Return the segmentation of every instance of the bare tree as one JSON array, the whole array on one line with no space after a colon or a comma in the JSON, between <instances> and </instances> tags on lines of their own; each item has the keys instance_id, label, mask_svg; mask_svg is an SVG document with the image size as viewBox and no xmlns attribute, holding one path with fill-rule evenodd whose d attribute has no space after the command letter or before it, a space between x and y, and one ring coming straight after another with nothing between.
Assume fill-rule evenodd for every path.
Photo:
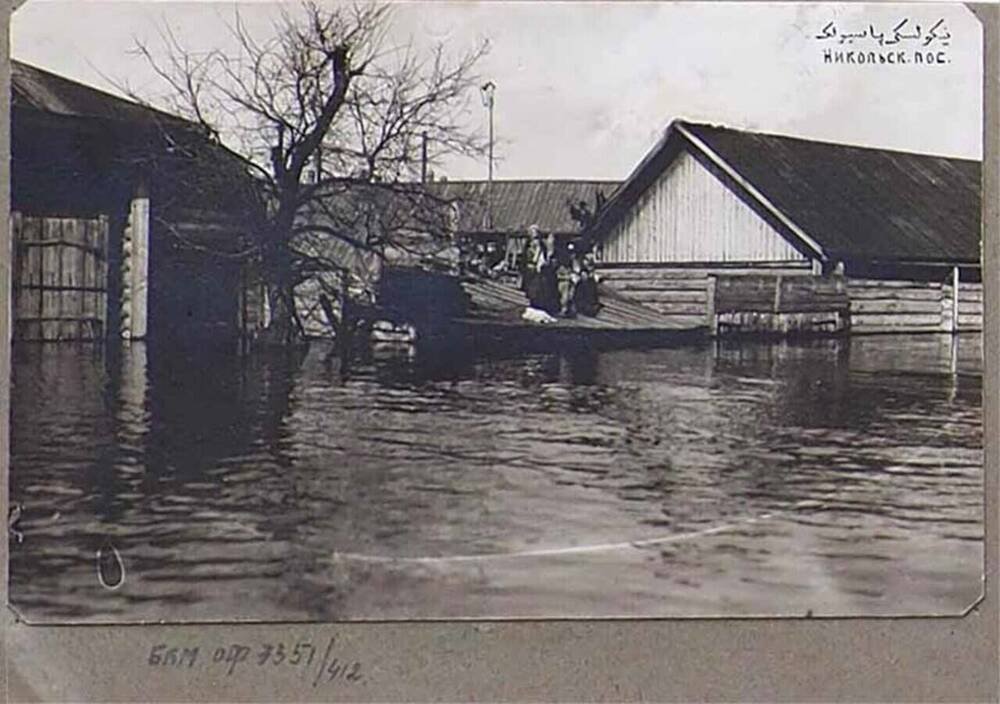
<instances>
[{"instance_id":1,"label":"bare tree","mask_svg":"<svg viewBox=\"0 0 1000 704\"><path fill-rule=\"evenodd\" d=\"M234 49L192 52L165 26L161 31L162 51L137 42L137 50L164 81L168 92L158 105L201 126L203 133L235 155L259 187L260 206L245 209L255 215L251 255L260 262L272 311L271 339L288 343L303 332L296 316L295 291L304 281L323 280L323 273L351 269L351 260L380 259L390 250L411 250L426 255L429 248L413 244L446 238L450 216L449 205L420 183L422 160L436 166L445 156L482 154L485 141L463 123L463 112L479 81L473 72L488 46L484 43L452 59L441 45L422 57L410 44L390 47L387 36L392 10L385 5L320 5L308 0L294 11L283 11L268 37L254 37L237 10L228 28Z\"/></svg>"}]
</instances>

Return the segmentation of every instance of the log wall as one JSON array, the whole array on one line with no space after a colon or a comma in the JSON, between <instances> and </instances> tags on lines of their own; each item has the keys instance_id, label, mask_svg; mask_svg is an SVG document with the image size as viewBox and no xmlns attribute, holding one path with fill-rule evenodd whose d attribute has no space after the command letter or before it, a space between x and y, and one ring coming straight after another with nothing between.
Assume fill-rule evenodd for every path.
<instances>
[{"instance_id":1,"label":"log wall","mask_svg":"<svg viewBox=\"0 0 1000 704\"><path fill-rule=\"evenodd\" d=\"M981 283L959 282L958 320L955 326L952 283L847 278L836 276L812 276L809 270L786 265L767 270L757 266L737 267L661 267L603 264L598 271L604 285L675 320L682 327L707 327L714 333L757 333L780 334L811 332L852 332L858 334L897 333L950 333L982 330L983 296Z\"/></svg>"},{"instance_id":2,"label":"log wall","mask_svg":"<svg viewBox=\"0 0 1000 704\"><path fill-rule=\"evenodd\" d=\"M952 285L935 282L888 281L867 279L853 279L848 281L852 331L856 333L933 332L950 332L981 331L983 314L982 287L980 283L959 282L959 316L957 329L954 325Z\"/></svg>"},{"instance_id":3,"label":"log wall","mask_svg":"<svg viewBox=\"0 0 1000 704\"><path fill-rule=\"evenodd\" d=\"M710 274L707 270L667 268L648 268L601 266L597 272L601 283L617 292L658 312L682 328L710 327L712 321L710 299Z\"/></svg>"},{"instance_id":4,"label":"log wall","mask_svg":"<svg viewBox=\"0 0 1000 704\"><path fill-rule=\"evenodd\" d=\"M743 275L726 275L715 276L710 284L714 284L714 326L718 334L743 333L787 334L794 333L832 333L844 331L849 325L849 303L845 281L842 277Z\"/></svg>"},{"instance_id":5,"label":"log wall","mask_svg":"<svg viewBox=\"0 0 1000 704\"><path fill-rule=\"evenodd\" d=\"M971 283L959 282L959 315L957 331L982 331L984 311L983 298L983 287L981 283ZM952 288L949 284L942 287L944 296L951 300L952 294ZM948 305L945 315L950 326L952 318L952 307Z\"/></svg>"}]
</instances>

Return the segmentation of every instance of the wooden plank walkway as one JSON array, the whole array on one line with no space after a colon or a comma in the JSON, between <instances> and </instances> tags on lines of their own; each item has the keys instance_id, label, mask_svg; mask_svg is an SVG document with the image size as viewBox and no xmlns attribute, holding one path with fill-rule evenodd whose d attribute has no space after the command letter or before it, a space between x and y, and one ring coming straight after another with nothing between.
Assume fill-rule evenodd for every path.
<instances>
[{"instance_id":1,"label":"wooden plank walkway","mask_svg":"<svg viewBox=\"0 0 1000 704\"><path fill-rule=\"evenodd\" d=\"M533 323L523 320L522 315L529 304L527 297L519 288L510 283L492 280L462 281L462 288L470 298L469 317L458 322L470 324L494 324L545 329L611 331L693 331L705 326L691 327L690 316L671 316L662 314L605 286L599 286L599 298L601 306L596 316L590 317L579 315L573 318L559 318L555 323Z\"/></svg>"}]
</instances>

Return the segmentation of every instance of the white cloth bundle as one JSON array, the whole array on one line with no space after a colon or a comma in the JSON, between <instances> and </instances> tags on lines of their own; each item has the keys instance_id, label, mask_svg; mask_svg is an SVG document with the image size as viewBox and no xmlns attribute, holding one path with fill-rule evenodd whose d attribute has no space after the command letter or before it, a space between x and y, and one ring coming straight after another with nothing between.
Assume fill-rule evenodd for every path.
<instances>
[{"instance_id":1,"label":"white cloth bundle","mask_svg":"<svg viewBox=\"0 0 1000 704\"><path fill-rule=\"evenodd\" d=\"M557 319L545 311L531 307L525 309L522 315L523 319L529 322L543 324L548 324L557 322Z\"/></svg>"}]
</instances>

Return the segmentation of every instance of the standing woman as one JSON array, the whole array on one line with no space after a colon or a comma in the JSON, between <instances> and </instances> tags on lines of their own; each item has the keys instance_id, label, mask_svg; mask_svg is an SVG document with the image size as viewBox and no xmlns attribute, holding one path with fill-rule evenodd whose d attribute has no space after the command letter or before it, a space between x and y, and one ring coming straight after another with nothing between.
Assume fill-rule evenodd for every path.
<instances>
[{"instance_id":1,"label":"standing woman","mask_svg":"<svg viewBox=\"0 0 1000 704\"><path fill-rule=\"evenodd\" d=\"M582 315L589 317L596 316L600 308L598 293L597 276L595 272L595 267L592 256L587 253L580 262L579 279L574 294L575 310Z\"/></svg>"},{"instance_id":2,"label":"standing woman","mask_svg":"<svg viewBox=\"0 0 1000 704\"><path fill-rule=\"evenodd\" d=\"M522 278L522 288L528 297L531 307L542 309L542 276L541 272L546 259L546 251L542 236L537 225L533 225L529 227L524 260L524 270Z\"/></svg>"},{"instance_id":3,"label":"standing woman","mask_svg":"<svg viewBox=\"0 0 1000 704\"><path fill-rule=\"evenodd\" d=\"M540 284L539 289L540 298L538 307L551 315L558 315L560 310L560 300L558 274L560 264L556 249L555 235L551 233L544 237L542 244L544 258L539 267Z\"/></svg>"}]
</instances>

